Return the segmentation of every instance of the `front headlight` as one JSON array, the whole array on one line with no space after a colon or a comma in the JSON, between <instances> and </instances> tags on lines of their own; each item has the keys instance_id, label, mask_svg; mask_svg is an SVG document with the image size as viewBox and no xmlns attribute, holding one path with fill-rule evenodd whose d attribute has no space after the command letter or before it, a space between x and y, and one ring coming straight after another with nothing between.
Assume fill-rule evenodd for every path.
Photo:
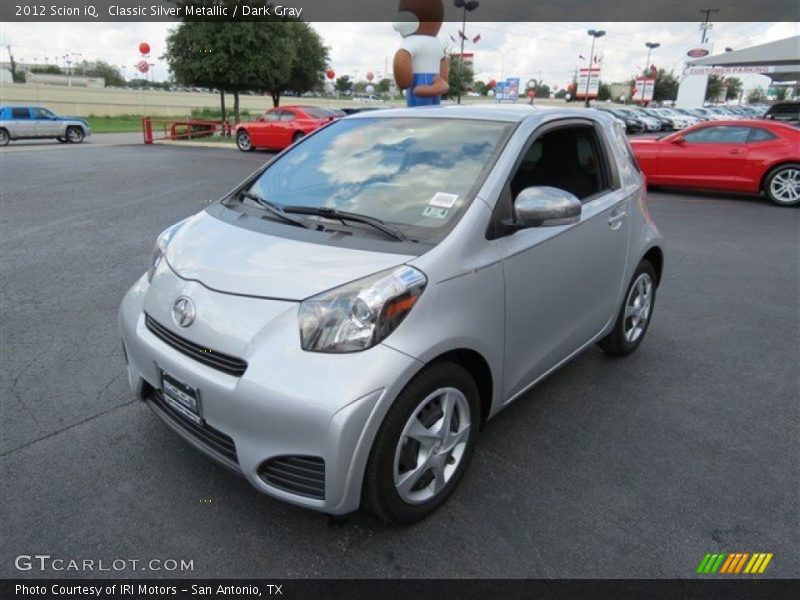
<instances>
[{"instance_id":1,"label":"front headlight","mask_svg":"<svg viewBox=\"0 0 800 600\"><path fill-rule=\"evenodd\" d=\"M409 266L403 266L388 270L307 299L301 303L299 311L299 323L302 348L307 351L331 353L355 352L367 349L381 342L400 324L415 304L427 284L427 279L423 273Z\"/></svg>"},{"instance_id":2,"label":"front headlight","mask_svg":"<svg viewBox=\"0 0 800 600\"><path fill-rule=\"evenodd\" d=\"M166 253L167 247L177 231L183 226L188 219L184 219L163 231L158 237L154 246L151 258L147 272L147 282L151 282L155 271Z\"/></svg>"}]
</instances>

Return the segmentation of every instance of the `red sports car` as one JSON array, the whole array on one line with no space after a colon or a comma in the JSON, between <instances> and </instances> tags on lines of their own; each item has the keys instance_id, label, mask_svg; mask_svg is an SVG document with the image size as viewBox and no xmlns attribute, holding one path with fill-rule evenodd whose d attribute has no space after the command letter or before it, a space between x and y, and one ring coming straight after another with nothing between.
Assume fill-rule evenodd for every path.
<instances>
[{"instance_id":1,"label":"red sports car","mask_svg":"<svg viewBox=\"0 0 800 600\"><path fill-rule=\"evenodd\" d=\"M239 150L247 152L259 148L265 148L275 150L281 150L322 126L344 115L341 111L309 106L288 106L273 108L264 113L258 120L239 124L235 130L235 137Z\"/></svg>"},{"instance_id":2,"label":"red sports car","mask_svg":"<svg viewBox=\"0 0 800 600\"><path fill-rule=\"evenodd\" d=\"M800 129L780 122L755 120L740 121L711 121L698 124L681 131L656 139L637 139L630 142L637 160L646 176L648 185L655 185L759 194L762 190L771 201L784 206L800 205Z\"/></svg>"}]
</instances>

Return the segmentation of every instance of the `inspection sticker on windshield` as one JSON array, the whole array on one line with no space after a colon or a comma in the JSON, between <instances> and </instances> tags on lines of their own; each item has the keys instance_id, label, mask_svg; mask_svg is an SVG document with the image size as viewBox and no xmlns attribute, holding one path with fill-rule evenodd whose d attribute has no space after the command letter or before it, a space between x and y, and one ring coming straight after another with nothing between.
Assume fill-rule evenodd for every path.
<instances>
[{"instance_id":1,"label":"inspection sticker on windshield","mask_svg":"<svg viewBox=\"0 0 800 600\"><path fill-rule=\"evenodd\" d=\"M440 208L432 206L427 206L423 212L423 216L436 219L444 219L450 211L446 208Z\"/></svg>"},{"instance_id":2,"label":"inspection sticker on windshield","mask_svg":"<svg viewBox=\"0 0 800 600\"><path fill-rule=\"evenodd\" d=\"M453 207L458 199L458 195L449 193L437 192L429 202L429 207L436 207L440 208L449 209Z\"/></svg>"}]
</instances>

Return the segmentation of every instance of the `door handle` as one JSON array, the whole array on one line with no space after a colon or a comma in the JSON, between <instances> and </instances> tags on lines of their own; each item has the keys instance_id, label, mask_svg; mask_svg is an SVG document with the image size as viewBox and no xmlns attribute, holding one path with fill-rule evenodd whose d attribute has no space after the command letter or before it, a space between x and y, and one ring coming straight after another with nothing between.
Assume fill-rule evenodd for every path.
<instances>
[{"instance_id":1,"label":"door handle","mask_svg":"<svg viewBox=\"0 0 800 600\"><path fill-rule=\"evenodd\" d=\"M739 155L744 154L745 151L741 149L734 149L729 152L729 154L735 155Z\"/></svg>"},{"instance_id":2,"label":"door handle","mask_svg":"<svg viewBox=\"0 0 800 600\"><path fill-rule=\"evenodd\" d=\"M627 211L623 210L617 213L616 213L609 217L608 222L612 229L618 229L621 225L624 220L627 216Z\"/></svg>"}]
</instances>

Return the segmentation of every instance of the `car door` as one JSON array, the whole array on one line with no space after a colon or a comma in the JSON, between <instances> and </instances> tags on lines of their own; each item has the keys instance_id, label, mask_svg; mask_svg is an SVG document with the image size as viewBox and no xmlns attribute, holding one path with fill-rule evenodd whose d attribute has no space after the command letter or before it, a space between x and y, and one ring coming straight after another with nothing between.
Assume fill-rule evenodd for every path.
<instances>
[{"instance_id":1,"label":"car door","mask_svg":"<svg viewBox=\"0 0 800 600\"><path fill-rule=\"evenodd\" d=\"M533 134L521 157L519 167L509 181L498 206L511 205L513 196L529 186L543 185L568 189L582 200L582 213L577 224L534 227L517 231L496 240L504 265L506 303L504 392L506 400L513 398L596 337L616 315L626 266L629 229L628 214L632 191L621 188L608 141L594 121L578 119L544 126ZM554 152L560 147L549 142L548 136L562 132L575 132L577 151ZM591 186L578 186L574 183L583 178L580 171L595 181ZM567 169L558 166L577 161L579 165Z\"/></svg>"},{"instance_id":2,"label":"car door","mask_svg":"<svg viewBox=\"0 0 800 600\"><path fill-rule=\"evenodd\" d=\"M279 146L276 147L283 148L292 144L295 131L295 121L297 120L297 116L294 112L287 110L282 111L277 132Z\"/></svg>"},{"instance_id":3,"label":"car door","mask_svg":"<svg viewBox=\"0 0 800 600\"><path fill-rule=\"evenodd\" d=\"M46 109L37 107L30 109L36 137L56 137L61 135L61 123L54 114Z\"/></svg>"},{"instance_id":4,"label":"car door","mask_svg":"<svg viewBox=\"0 0 800 600\"><path fill-rule=\"evenodd\" d=\"M661 141L659 152L658 164L659 182L664 185L717 189L735 189L737 181L745 167L747 159L747 142L749 127L742 125L710 125Z\"/></svg>"},{"instance_id":5,"label":"car door","mask_svg":"<svg viewBox=\"0 0 800 600\"><path fill-rule=\"evenodd\" d=\"M260 123L258 123L251 128L251 137L254 146L272 148L276 147L276 131L282 111L278 109L273 109L264 114Z\"/></svg>"},{"instance_id":6,"label":"car door","mask_svg":"<svg viewBox=\"0 0 800 600\"><path fill-rule=\"evenodd\" d=\"M30 117L30 111L28 107L11 107L10 112L10 120L8 124L9 133L12 138L30 138L36 135L34 123Z\"/></svg>"}]
</instances>

